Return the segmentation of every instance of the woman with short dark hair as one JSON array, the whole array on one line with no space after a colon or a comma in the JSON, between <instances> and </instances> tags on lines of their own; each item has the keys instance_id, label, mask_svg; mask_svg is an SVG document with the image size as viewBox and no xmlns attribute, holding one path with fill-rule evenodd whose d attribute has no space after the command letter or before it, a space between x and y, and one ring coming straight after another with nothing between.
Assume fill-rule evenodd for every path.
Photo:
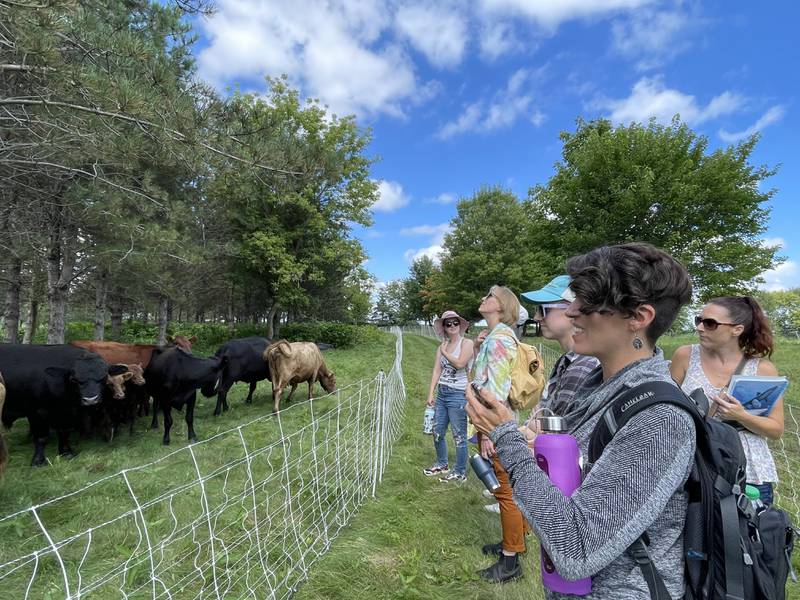
<instances>
[{"instance_id":1,"label":"woman with short dark hair","mask_svg":"<svg viewBox=\"0 0 800 600\"><path fill-rule=\"evenodd\" d=\"M773 486L779 480L774 460L767 443L767 439L779 439L784 431L783 397L779 398L767 416L750 415L737 400L728 394L726 389L733 374L775 376L779 374L773 363L766 359L773 352L773 338L766 316L756 300L747 296L710 299L695 320L700 344L682 346L675 351L670 368L672 375L686 393L702 388L711 403L709 415L731 422L739 431L739 435L747 461L746 482L759 489L762 502L766 505L773 503Z\"/></svg>"},{"instance_id":2,"label":"woman with short dark hair","mask_svg":"<svg viewBox=\"0 0 800 600\"><path fill-rule=\"evenodd\" d=\"M515 499L562 578L571 580L592 577L591 599L650 600L650 593L640 568L627 549L646 532L650 538L649 553L672 598L682 598L684 565L682 535L688 502L683 487L692 466L695 447L695 429L691 415L676 406L660 403L642 410L617 432L571 496L564 495L539 468L524 436L518 431L511 412L493 394L482 390L483 405L468 387L468 414L477 428L491 437L501 463L510 475ZM668 254L644 242L598 248L568 261L567 269L576 298L566 310L574 325L574 351L597 357L600 364L579 391L583 398L570 433L575 437L584 459L588 457L588 441L605 410L621 393L642 383L663 382L674 384L662 352L654 345L691 297L691 285L687 270Z\"/></svg>"}]
</instances>

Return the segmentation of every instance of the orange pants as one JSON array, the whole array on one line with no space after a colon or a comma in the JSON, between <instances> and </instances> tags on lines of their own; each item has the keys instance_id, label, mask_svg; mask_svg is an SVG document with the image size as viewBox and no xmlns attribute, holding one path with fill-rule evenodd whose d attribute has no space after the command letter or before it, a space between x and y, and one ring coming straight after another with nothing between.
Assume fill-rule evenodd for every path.
<instances>
[{"instance_id":1,"label":"orange pants","mask_svg":"<svg viewBox=\"0 0 800 600\"><path fill-rule=\"evenodd\" d=\"M530 529L529 525L513 500L510 479L497 456L495 455L492 460L494 468L500 487L494 494L499 503L502 533L503 550L510 552L524 552L526 549L524 536Z\"/></svg>"}]
</instances>

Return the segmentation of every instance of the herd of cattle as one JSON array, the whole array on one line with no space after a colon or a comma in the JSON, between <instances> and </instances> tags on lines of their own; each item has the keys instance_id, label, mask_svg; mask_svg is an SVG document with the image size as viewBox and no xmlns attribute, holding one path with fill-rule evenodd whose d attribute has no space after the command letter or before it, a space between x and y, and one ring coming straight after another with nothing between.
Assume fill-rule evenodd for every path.
<instances>
[{"instance_id":1,"label":"herd of cattle","mask_svg":"<svg viewBox=\"0 0 800 600\"><path fill-rule=\"evenodd\" d=\"M32 466L45 465L44 449L51 427L58 431L58 453L69 458L74 455L68 439L71 430L78 429L87 433L100 427L110 442L121 424L129 424L131 434L136 417L149 414L152 397L152 428L158 428L157 413L160 408L164 419L163 444L170 444L171 411L184 409L189 441L198 440L193 427L197 389L207 398L217 394L215 416L228 409L227 394L236 381L250 383L246 402L250 404L258 381L271 380L273 390L273 413L278 411L282 390L291 385L288 401L299 383L308 382L310 399L314 383L319 381L327 393L335 390L335 376L325 365L320 349L329 346L307 342L271 341L265 338L251 337L231 340L223 344L211 358L203 358L192 355L192 346L196 339L177 336L166 346L95 341L77 341L64 345L0 344L0 409L3 425L9 427L18 419L27 418L34 447ZM5 468L8 457L6 442L0 433L0 473Z\"/></svg>"}]
</instances>

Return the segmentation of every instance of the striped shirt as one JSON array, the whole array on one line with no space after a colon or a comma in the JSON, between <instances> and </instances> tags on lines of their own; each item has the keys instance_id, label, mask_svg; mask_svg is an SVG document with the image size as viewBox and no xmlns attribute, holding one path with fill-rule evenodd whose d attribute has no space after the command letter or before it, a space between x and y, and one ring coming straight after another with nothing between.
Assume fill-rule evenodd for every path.
<instances>
[{"instance_id":1,"label":"striped shirt","mask_svg":"<svg viewBox=\"0 0 800 600\"><path fill-rule=\"evenodd\" d=\"M560 357L553 368L538 408L547 408L557 415L565 417L578 406L574 403L581 400L575 396L578 390L587 378L599 365L598 359L592 356L582 355L569 351Z\"/></svg>"}]
</instances>

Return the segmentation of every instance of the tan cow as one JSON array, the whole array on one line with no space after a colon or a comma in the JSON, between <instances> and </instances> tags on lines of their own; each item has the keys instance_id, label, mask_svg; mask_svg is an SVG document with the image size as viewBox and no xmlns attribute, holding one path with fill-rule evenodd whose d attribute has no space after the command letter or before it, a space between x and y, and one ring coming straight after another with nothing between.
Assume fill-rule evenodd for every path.
<instances>
[{"instance_id":1,"label":"tan cow","mask_svg":"<svg viewBox=\"0 0 800 600\"><path fill-rule=\"evenodd\" d=\"M6 467L8 460L8 447L2 431L0 429L0 475L2 475ZM6 392L4 381L1 374L0 376L0 415L2 415Z\"/></svg>"},{"instance_id":2,"label":"tan cow","mask_svg":"<svg viewBox=\"0 0 800 600\"><path fill-rule=\"evenodd\" d=\"M307 382L309 387L308 398L312 399L312 390L314 382L319 381L325 391L329 393L335 390L336 382L334 373L328 370L319 349L313 342L289 342L285 340L281 340L268 346L263 355L264 359L268 363L272 380L274 406L273 413L277 413L282 391L287 385L291 385L291 390L287 398L288 402L299 383Z\"/></svg>"}]
</instances>

